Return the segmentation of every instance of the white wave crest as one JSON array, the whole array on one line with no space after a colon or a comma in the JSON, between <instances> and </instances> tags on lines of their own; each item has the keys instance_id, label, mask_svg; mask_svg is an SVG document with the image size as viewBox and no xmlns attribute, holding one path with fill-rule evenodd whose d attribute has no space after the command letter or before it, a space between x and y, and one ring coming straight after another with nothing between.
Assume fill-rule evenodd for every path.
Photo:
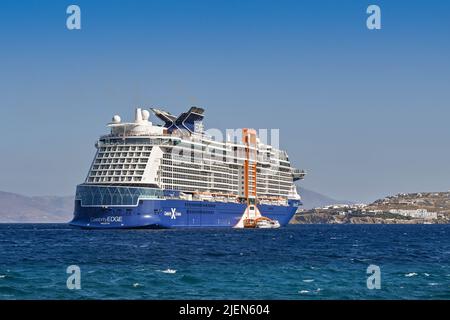
<instances>
[{"instance_id":1,"label":"white wave crest","mask_svg":"<svg viewBox=\"0 0 450 320\"><path fill-rule=\"evenodd\" d=\"M165 270L157 270L160 272L170 274L174 274L178 271L174 269L167 269Z\"/></svg>"},{"instance_id":2,"label":"white wave crest","mask_svg":"<svg viewBox=\"0 0 450 320\"><path fill-rule=\"evenodd\" d=\"M405 274L405 277L412 277L417 275L417 273L413 272L411 273Z\"/></svg>"},{"instance_id":3,"label":"white wave crest","mask_svg":"<svg viewBox=\"0 0 450 320\"><path fill-rule=\"evenodd\" d=\"M302 290L298 292L301 294L305 294L310 292L307 290Z\"/></svg>"}]
</instances>

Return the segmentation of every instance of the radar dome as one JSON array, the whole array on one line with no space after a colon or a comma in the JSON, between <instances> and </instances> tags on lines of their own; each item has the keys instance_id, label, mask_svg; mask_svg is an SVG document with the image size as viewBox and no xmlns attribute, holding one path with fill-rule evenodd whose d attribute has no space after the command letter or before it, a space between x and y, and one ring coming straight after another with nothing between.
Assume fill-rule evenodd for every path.
<instances>
[{"instance_id":1,"label":"radar dome","mask_svg":"<svg viewBox=\"0 0 450 320\"><path fill-rule=\"evenodd\" d=\"M112 119L112 122L115 123L120 123L121 121L121 119L119 115L114 115Z\"/></svg>"},{"instance_id":2,"label":"radar dome","mask_svg":"<svg viewBox=\"0 0 450 320\"><path fill-rule=\"evenodd\" d=\"M148 121L150 116L150 112L147 110L142 110L142 116L143 120Z\"/></svg>"}]
</instances>

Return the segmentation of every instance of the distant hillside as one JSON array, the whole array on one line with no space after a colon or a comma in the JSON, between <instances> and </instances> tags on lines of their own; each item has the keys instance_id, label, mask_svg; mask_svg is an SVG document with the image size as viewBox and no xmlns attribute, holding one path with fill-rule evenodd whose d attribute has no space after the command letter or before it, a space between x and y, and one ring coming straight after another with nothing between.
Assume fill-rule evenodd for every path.
<instances>
[{"instance_id":1,"label":"distant hillside","mask_svg":"<svg viewBox=\"0 0 450 320\"><path fill-rule=\"evenodd\" d=\"M380 199L367 206L365 210L373 210L386 212L390 210L412 210L423 209L432 212L442 213L450 217L450 191L448 192L431 192L409 193L402 193Z\"/></svg>"},{"instance_id":2,"label":"distant hillside","mask_svg":"<svg viewBox=\"0 0 450 320\"><path fill-rule=\"evenodd\" d=\"M363 204L344 205L333 205L323 208L318 208L300 211L293 217L291 223L298 224L341 224L346 223L361 224L450 224L450 192L421 192L419 193L399 194L385 197L367 205Z\"/></svg>"},{"instance_id":3,"label":"distant hillside","mask_svg":"<svg viewBox=\"0 0 450 320\"><path fill-rule=\"evenodd\" d=\"M70 221L73 211L73 204L74 200L73 196L48 196L30 197L13 193L5 192L0 191L0 223L20 223L31 222L36 223L43 222L41 223L49 222L62 223ZM345 204L351 203L348 201L339 201L323 195L319 193L302 188L299 189L304 204L303 209L309 209L338 203Z\"/></svg>"},{"instance_id":4,"label":"distant hillside","mask_svg":"<svg viewBox=\"0 0 450 320\"><path fill-rule=\"evenodd\" d=\"M0 191L0 223L10 223L33 222L37 223L42 222L67 222L71 219L73 211L73 204L74 198L71 196L67 196L63 197L55 196L30 197L12 193Z\"/></svg>"},{"instance_id":5,"label":"distant hillside","mask_svg":"<svg viewBox=\"0 0 450 320\"><path fill-rule=\"evenodd\" d=\"M326 206L334 204L352 204L352 202L351 201L341 200L336 200L324 195L314 191L309 190L304 188L298 187L299 192L302 198L303 205L301 208L306 210L314 208Z\"/></svg>"}]
</instances>

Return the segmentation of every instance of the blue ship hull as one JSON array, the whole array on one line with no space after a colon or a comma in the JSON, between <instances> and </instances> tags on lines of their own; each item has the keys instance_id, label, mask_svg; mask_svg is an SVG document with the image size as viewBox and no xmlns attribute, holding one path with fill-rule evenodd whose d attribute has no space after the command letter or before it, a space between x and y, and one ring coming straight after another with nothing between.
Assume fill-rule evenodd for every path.
<instances>
[{"instance_id":1,"label":"blue ship hull","mask_svg":"<svg viewBox=\"0 0 450 320\"><path fill-rule=\"evenodd\" d=\"M230 202L194 201L179 199L180 192L172 190L163 190L155 188L112 186L103 186L82 184L77 187L75 201L74 218L69 224L85 228L149 228L224 227L234 227L240 220L246 208L245 204ZM297 200L290 200L288 206L258 205L261 214L271 219L278 220L281 226L288 224L301 202Z\"/></svg>"},{"instance_id":2,"label":"blue ship hull","mask_svg":"<svg viewBox=\"0 0 450 320\"><path fill-rule=\"evenodd\" d=\"M245 210L246 204L217 202L174 200L140 200L138 206L132 207L83 207L80 201L75 201L74 219L69 223L72 225L87 228L165 228L208 227L232 227L237 224ZM288 224L297 209L299 202L291 202L289 206L257 205L262 215L272 219L278 220L281 226Z\"/></svg>"}]
</instances>

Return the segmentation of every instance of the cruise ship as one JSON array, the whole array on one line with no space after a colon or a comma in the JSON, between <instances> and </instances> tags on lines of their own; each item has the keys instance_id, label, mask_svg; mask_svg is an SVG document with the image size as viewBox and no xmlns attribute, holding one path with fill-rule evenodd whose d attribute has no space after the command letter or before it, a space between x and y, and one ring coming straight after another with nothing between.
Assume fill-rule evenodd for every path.
<instances>
[{"instance_id":1,"label":"cruise ship","mask_svg":"<svg viewBox=\"0 0 450 320\"><path fill-rule=\"evenodd\" d=\"M203 128L204 108L192 107L178 117L168 112L154 108L149 111L137 107L133 122L122 122L121 117L116 114L108 125L110 132L100 137L95 145L97 151L85 181L77 186L74 207L74 215L70 225L86 228L164 228L221 227L237 228L256 227L260 221L264 227L272 225L286 226L302 202L294 182L304 178L305 171L292 168L286 152L261 142L255 129L240 129L240 137L236 139L227 138L219 140L207 134ZM151 111L155 118L159 119L162 124L153 124L150 120Z\"/></svg>"}]
</instances>

